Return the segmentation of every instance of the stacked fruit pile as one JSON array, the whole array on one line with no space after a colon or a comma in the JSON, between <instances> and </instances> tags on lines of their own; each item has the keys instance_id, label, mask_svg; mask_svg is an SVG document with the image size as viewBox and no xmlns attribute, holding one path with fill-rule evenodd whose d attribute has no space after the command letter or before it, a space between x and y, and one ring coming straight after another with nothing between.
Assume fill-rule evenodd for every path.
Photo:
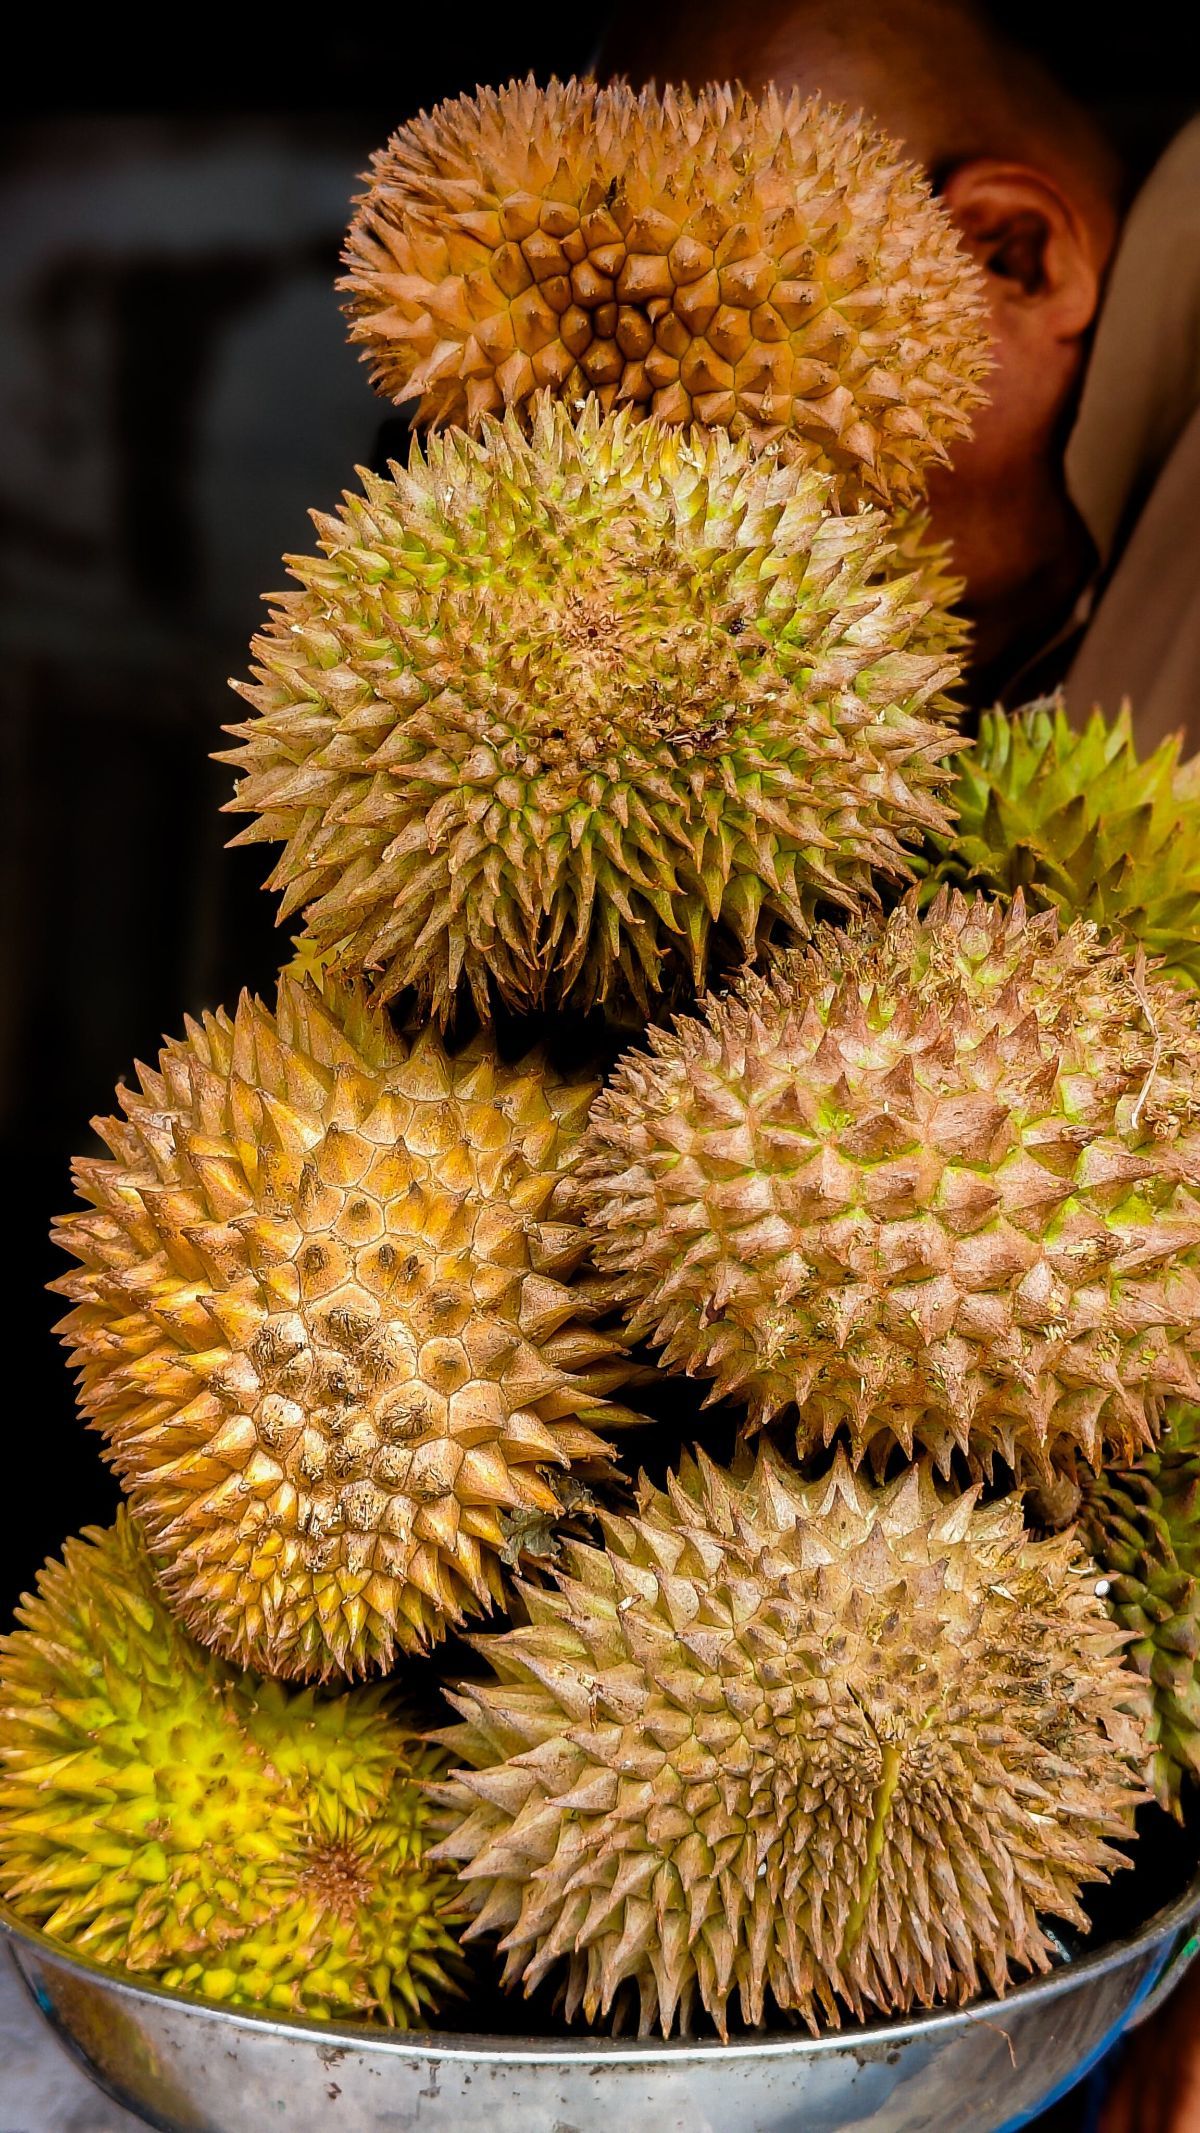
<instances>
[{"instance_id":1,"label":"stacked fruit pile","mask_svg":"<svg viewBox=\"0 0 1200 2133\"><path fill-rule=\"evenodd\" d=\"M271 607L232 751L243 840L283 846L269 883L304 930L275 998L192 1020L96 1128L108 1152L78 1163L63 1333L129 1508L45 1571L0 1664L0 1889L18 1915L99 1960L193 1992L281 2010L427 2022L476 1961L526 1989L555 1983L567 2014L663 2029L843 2017L965 1999L1054 1960L1053 1919L1088 1925L1080 1892L1118 1867L1150 1792L1176 1811L1200 1760L1200 1409L1200 788L1170 750L1139 764L1126 718L1073 734L1054 706L988 718L972 751L957 736L954 587L920 517L924 476L966 432L987 362L980 289L939 207L883 139L818 104L564 84L481 93L406 126L380 156L348 239L349 313L378 383L432 429L387 479L364 476ZM413 1685L434 1652L461 1722L418 1738ZM450 1650L443 1641L483 1615L510 1617Z\"/></svg>"}]
</instances>

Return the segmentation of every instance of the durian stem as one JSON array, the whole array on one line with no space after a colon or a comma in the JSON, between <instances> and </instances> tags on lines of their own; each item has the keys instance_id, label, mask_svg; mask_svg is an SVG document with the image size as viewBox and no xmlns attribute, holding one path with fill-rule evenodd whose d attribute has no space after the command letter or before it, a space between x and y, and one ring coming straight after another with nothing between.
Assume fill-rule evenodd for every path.
<instances>
[{"instance_id":1,"label":"durian stem","mask_svg":"<svg viewBox=\"0 0 1200 2133\"><path fill-rule=\"evenodd\" d=\"M897 1744L880 1742L881 1769L861 1886L848 1920L840 1957L845 1961L853 1952L864 1926L871 1897L877 1880L883 1849L885 1830L901 1768L901 1750Z\"/></svg>"}]
</instances>

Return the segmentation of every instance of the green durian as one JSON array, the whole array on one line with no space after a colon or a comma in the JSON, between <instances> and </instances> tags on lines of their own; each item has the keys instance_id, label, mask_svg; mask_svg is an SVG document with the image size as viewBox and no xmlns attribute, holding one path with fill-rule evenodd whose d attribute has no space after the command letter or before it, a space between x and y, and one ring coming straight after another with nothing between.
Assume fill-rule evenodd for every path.
<instances>
[{"instance_id":1,"label":"green durian","mask_svg":"<svg viewBox=\"0 0 1200 2133\"><path fill-rule=\"evenodd\" d=\"M378 1688L328 1695L242 1676L188 1639L163 1603L138 1529L124 1511L110 1530L90 1528L45 1569L17 1611L20 1627L0 1641L0 1892L17 1915L77 1952L159 1984L237 2006L315 2017L375 2018L399 2027L426 2023L461 1971L454 1934L460 1908L452 1877L427 1859L431 1811L424 1787L441 1759L405 1732Z\"/></svg>"},{"instance_id":2,"label":"green durian","mask_svg":"<svg viewBox=\"0 0 1200 2133\"><path fill-rule=\"evenodd\" d=\"M283 892L281 919L302 910L308 939L390 997L412 987L423 1010L445 1024L464 993L487 1019L497 998L513 1009L617 1003L641 1012L774 938L807 933L815 908L876 909L881 887L910 881L912 848L950 823L939 798L955 739L946 689L956 679L956 626L935 605L945 568L915 524L900 537L917 567L901 571L888 519L870 507L839 516L831 478L727 436L542 401L527 437L512 414L472 438L446 431L318 524L322 554L289 562L301 589L279 596L256 648L255 682L239 686L254 712L225 756L242 780L230 810L257 818L233 841L284 843L268 885Z\"/></svg>"},{"instance_id":3,"label":"green durian","mask_svg":"<svg viewBox=\"0 0 1200 2133\"><path fill-rule=\"evenodd\" d=\"M1132 1637L1127 1659L1152 1686L1152 1780L1160 1804L1181 1820L1188 1782L1200 1776L1200 1407L1188 1402L1171 1402L1161 1442L1131 1466L1112 1467L1083 1483L1082 1525L1089 1544L1108 1581L1108 1604L1116 1620Z\"/></svg>"},{"instance_id":4,"label":"green durian","mask_svg":"<svg viewBox=\"0 0 1200 2133\"><path fill-rule=\"evenodd\" d=\"M1096 709L1080 732L1071 729L1062 700L1051 697L1012 714L997 709L983 715L976 744L960 756L951 801L959 820L950 835L935 834L926 896L944 882L1008 895L1020 888L1033 907L1055 907L1066 920L1080 916L1138 943L1181 983L1200 985L1200 757L1180 765L1181 736L1166 740L1145 760L1138 759L1128 705L1110 722Z\"/></svg>"}]
</instances>

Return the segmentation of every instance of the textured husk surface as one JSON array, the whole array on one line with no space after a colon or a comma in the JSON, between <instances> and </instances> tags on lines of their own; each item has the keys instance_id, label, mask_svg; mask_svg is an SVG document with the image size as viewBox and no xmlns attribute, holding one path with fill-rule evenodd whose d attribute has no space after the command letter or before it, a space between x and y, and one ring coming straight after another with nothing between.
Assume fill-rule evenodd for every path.
<instances>
[{"instance_id":1,"label":"textured husk surface","mask_svg":"<svg viewBox=\"0 0 1200 2133\"><path fill-rule=\"evenodd\" d=\"M452 1697L464 1721L442 1736L458 1769L439 1793L458 1822L436 1856L458 1864L477 1933L498 1933L509 1985L560 1979L567 2013L601 2020L630 2000L642 2031L762 2021L772 2007L818 2024L1003 1989L1015 1973L1051 1964L1050 1915L1086 1928L1079 1888L1117 1868L1143 1788L1145 1698L1072 1535L1031 1542L1017 1498L982 1507L976 1490L943 1499L926 1463L882 1490L838 1460L824 1480L808 1485L766 1449L735 1474L688 1460L664 1494L643 1484L636 1516L604 1519L605 1547L571 1544L547 1589L526 1589L527 1622L506 1634L476 1639L491 1676Z\"/></svg>"},{"instance_id":2,"label":"textured husk surface","mask_svg":"<svg viewBox=\"0 0 1200 2133\"><path fill-rule=\"evenodd\" d=\"M587 1272L585 1232L556 1205L596 1084L558 1074L537 1054L507 1066L486 1036L451 1056L432 1030L405 1039L351 987L282 978L275 1011L244 995L234 1015L205 1015L119 1094L123 1115L96 1122L109 1156L79 1161L74 1176L86 1210L62 1218L55 1239L81 1263L55 1285L74 1307L60 1327L79 1373L83 1402L147 1532L170 1600L193 1633L238 1662L290 1677L362 1674L498 1602L509 1513L559 1511L552 1475L608 1462L600 1427L629 1418L610 1396L630 1372L620 1342L598 1322L611 1312L609 1287Z\"/></svg>"},{"instance_id":3,"label":"textured husk surface","mask_svg":"<svg viewBox=\"0 0 1200 2133\"><path fill-rule=\"evenodd\" d=\"M389 998L412 987L422 1008L445 1025L465 996L485 1021L498 1000L514 1010L602 1004L642 1015L771 940L806 934L818 909L877 909L880 889L912 880L912 847L950 825L941 797L957 736L947 691L958 675L945 564L913 518L894 536L881 512L836 513L829 480L774 450L760 456L726 435L601 416L593 401L577 416L543 398L528 437L510 416L473 439L451 431L318 522L322 553L290 562L301 589L280 596L255 647L254 681L239 686L252 711L223 757L240 775L230 811L255 817L234 842L284 845L268 885L282 892L281 918L302 910L308 939Z\"/></svg>"},{"instance_id":4,"label":"textured husk surface","mask_svg":"<svg viewBox=\"0 0 1200 2133\"><path fill-rule=\"evenodd\" d=\"M1152 1442L1165 1397L1194 1394L1200 1320L1200 1017L1191 999L1079 923L1061 933L1056 916L945 894L923 920L907 902L882 929L826 930L809 951L793 951L629 1054L595 1108L577 1184L602 1266L634 1290L630 1331L660 1344L665 1365L711 1379L717 1393L744 1404L752 1427L794 1408L802 1456L843 1432L855 1459L925 1446L948 1468L956 1448L987 1468L997 1453L1023 1474L1134 1457Z\"/></svg>"},{"instance_id":5,"label":"textured husk surface","mask_svg":"<svg viewBox=\"0 0 1200 2133\"><path fill-rule=\"evenodd\" d=\"M527 81L451 101L405 125L376 157L345 248L347 315L377 387L391 398L416 401L420 421L469 425L510 408L521 414L542 388L575 405L582 397L766 439L784 434L835 477L848 503L865 495L911 503L980 405L988 358L980 280L924 180L881 135L838 109L768 90L760 100L733 88L633 92L623 85Z\"/></svg>"},{"instance_id":6,"label":"textured husk surface","mask_svg":"<svg viewBox=\"0 0 1200 2133\"><path fill-rule=\"evenodd\" d=\"M123 1511L113 1529L90 1529L40 1574L37 1592L18 1607L19 1628L0 1640L0 1891L17 1914L75 1951L155 1982L240 2006L318 2017L378 2018L399 2027L425 2023L462 1977L453 1933L462 1913L453 1877L428 1861L430 1808L424 1789L439 1759L399 1724L378 1689L329 1696L237 1674L188 1639L166 1606L133 1520Z\"/></svg>"}]
</instances>

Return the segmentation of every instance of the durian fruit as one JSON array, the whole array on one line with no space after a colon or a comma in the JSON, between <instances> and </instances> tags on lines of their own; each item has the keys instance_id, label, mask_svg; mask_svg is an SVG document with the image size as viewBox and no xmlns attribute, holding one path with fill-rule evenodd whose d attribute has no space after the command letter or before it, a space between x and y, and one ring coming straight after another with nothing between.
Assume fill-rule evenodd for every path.
<instances>
[{"instance_id":1,"label":"durian fruit","mask_svg":"<svg viewBox=\"0 0 1200 2133\"><path fill-rule=\"evenodd\" d=\"M457 1822L434 1856L457 1862L474 1920L466 1937L498 1933L509 1986L565 1972L565 2010L595 2022L633 1995L643 2031L689 2029L702 2008L725 2037L733 2013L758 2026L771 2006L836 2025L842 2008L893 2011L1005 1989L1015 1970L1046 1970L1052 1961L1051 1915L1087 1929L1078 1891L1126 1862L1111 1840L1131 1835L1144 1758L1145 1688L1121 1664L1122 1639L1095 1593L1096 1574L1071 1535L1028 1539L1018 1498L981 1506L977 1490L945 1500L924 1463L883 1489L854 1476L841 1454L824 1480L806 1485L765 1449L752 1467L725 1474L699 1455L660 1493L643 1482L637 1516L604 1518L605 1548L568 1544L550 1589L526 1590L527 1625L475 1640L493 1675L451 1698L466 1722L441 1736L459 1767L439 1791Z\"/></svg>"},{"instance_id":2,"label":"durian fruit","mask_svg":"<svg viewBox=\"0 0 1200 2133\"><path fill-rule=\"evenodd\" d=\"M957 1446L987 1471L996 1452L1023 1474L1053 1479L1056 1463L1134 1457L1150 1442L1164 1396L1200 1393L1200 1006L1077 924L1061 934L1057 918L945 892L922 921L907 900L881 931L824 929L808 951L794 950L627 1055L595 1108L577 1189L601 1265L635 1293L629 1332L660 1344L665 1364L711 1379L717 1394L745 1403L752 1427L795 1405L802 1457L844 1429L855 1460L926 1447L948 1471Z\"/></svg>"},{"instance_id":3,"label":"durian fruit","mask_svg":"<svg viewBox=\"0 0 1200 2133\"><path fill-rule=\"evenodd\" d=\"M951 544L932 537L929 513L916 508L893 513L890 525L892 553L883 566L889 575L908 576L913 590L928 606L922 627L922 644L932 651L935 647L953 656L960 667L972 638L971 626L960 606L965 590L965 580L954 571ZM928 854L918 852L910 862L920 877L929 870ZM960 771L967 749L957 749L952 760L954 769ZM937 851L945 840L937 833L930 836L929 849Z\"/></svg>"},{"instance_id":4,"label":"durian fruit","mask_svg":"<svg viewBox=\"0 0 1200 2133\"><path fill-rule=\"evenodd\" d=\"M543 91L531 79L451 101L403 126L376 158L344 251L351 330L382 393L416 401L421 422L468 424L511 407L522 412L542 387L573 403L593 393L607 410L625 402L671 423L697 422L766 438L786 433L843 485L845 494L911 502L981 403L987 348L980 280L924 180L887 139L839 109L768 90L760 100L731 87L634 93L627 86L553 80Z\"/></svg>"},{"instance_id":5,"label":"durian fruit","mask_svg":"<svg viewBox=\"0 0 1200 2133\"><path fill-rule=\"evenodd\" d=\"M1108 1602L1117 1624L1132 1637L1126 1658L1152 1686L1152 1780L1159 1803L1182 1820L1185 1786L1200 1775L1200 1410L1189 1403L1172 1402L1161 1444L1131 1467L1108 1469L1085 1483L1081 1530L1108 1580Z\"/></svg>"},{"instance_id":6,"label":"durian fruit","mask_svg":"<svg viewBox=\"0 0 1200 2133\"><path fill-rule=\"evenodd\" d=\"M1020 887L1033 905L1089 918L1107 932L1125 934L1159 959L1166 973L1189 986L1200 986L1200 757L1179 765L1180 736L1164 741L1143 763L1137 757L1128 705L1111 723L1097 709L1081 731L1072 731L1062 700L1053 697L1011 714L998 710L983 715L976 744L959 759L953 802L959 820L949 835L934 835L930 888L945 881L1009 895Z\"/></svg>"},{"instance_id":7,"label":"durian fruit","mask_svg":"<svg viewBox=\"0 0 1200 2133\"><path fill-rule=\"evenodd\" d=\"M818 902L855 910L876 901L876 882L912 879L908 846L949 823L938 797L954 740L942 691L957 675L944 616L928 613L929 548L916 572L896 572L887 524L879 513L832 514L828 480L715 433L676 430L542 401L529 438L510 417L473 440L452 431L346 503L337 518L319 519L322 555L291 564L302 590L278 597L245 696L255 712L224 757L242 776L231 810L258 818L234 842L287 841L268 886L284 891L281 918L303 908L309 939L374 976L382 997L410 988L442 1023L466 990L486 1019L494 994L514 1008L626 1000L645 1013L656 992L700 983L718 950L744 960L774 928L803 932Z\"/></svg>"},{"instance_id":8,"label":"durian fruit","mask_svg":"<svg viewBox=\"0 0 1200 2133\"><path fill-rule=\"evenodd\" d=\"M17 1612L22 1627L0 1640L0 1893L17 1914L75 1951L158 1983L235 2005L315 2017L345 2016L423 2025L462 1974L453 1930L463 1916L453 1877L428 1859L430 1807L425 1790L439 1759L405 1732L375 1689L329 1696L239 1677L187 1639L164 1604L134 1522L122 1511L115 1526L66 1543L63 1562L48 1564Z\"/></svg>"},{"instance_id":9,"label":"durian fruit","mask_svg":"<svg viewBox=\"0 0 1200 2133\"><path fill-rule=\"evenodd\" d=\"M558 1509L551 1472L608 1456L594 1425L629 1419L607 1396L629 1373L622 1349L597 1323L608 1294L583 1268L585 1234L555 1206L595 1085L558 1076L536 1054L508 1067L483 1037L452 1058L432 1031L404 1041L352 988L317 988L283 977L275 1013L244 995L234 1016L204 1015L119 1097L124 1116L95 1122L111 1158L79 1160L74 1178L89 1207L60 1221L55 1239L82 1264L54 1285L74 1306L62 1324L90 1416L145 1528L170 1598L193 1634L235 1661L286 1677L357 1675L499 1600L505 1511Z\"/></svg>"}]
</instances>

